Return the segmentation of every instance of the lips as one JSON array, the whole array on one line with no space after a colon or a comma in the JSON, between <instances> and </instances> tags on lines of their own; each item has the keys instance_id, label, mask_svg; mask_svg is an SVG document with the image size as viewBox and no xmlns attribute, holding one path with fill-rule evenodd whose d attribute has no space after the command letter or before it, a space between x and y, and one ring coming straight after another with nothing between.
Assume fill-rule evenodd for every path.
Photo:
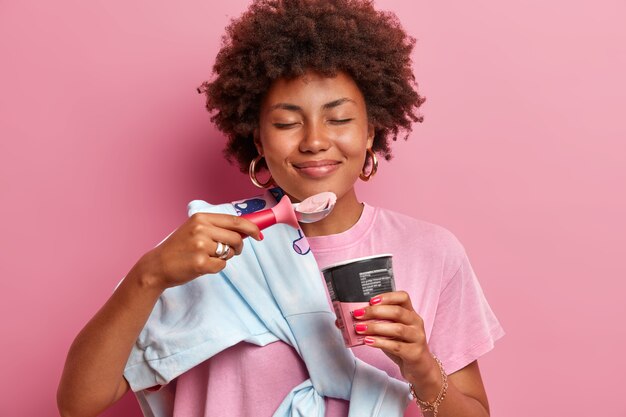
<instances>
[{"instance_id":1,"label":"lips","mask_svg":"<svg viewBox=\"0 0 626 417\"><path fill-rule=\"evenodd\" d=\"M318 161L305 161L298 163L293 163L292 165L297 168L301 168L318 167L330 165L335 165L339 164L339 161L331 160L320 160Z\"/></svg>"},{"instance_id":2,"label":"lips","mask_svg":"<svg viewBox=\"0 0 626 417\"><path fill-rule=\"evenodd\" d=\"M319 160L317 161L304 161L292 164L295 169L299 172L305 176L313 178L318 178L323 177L333 172L339 168L341 162L334 160Z\"/></svg>"}]
</instances>

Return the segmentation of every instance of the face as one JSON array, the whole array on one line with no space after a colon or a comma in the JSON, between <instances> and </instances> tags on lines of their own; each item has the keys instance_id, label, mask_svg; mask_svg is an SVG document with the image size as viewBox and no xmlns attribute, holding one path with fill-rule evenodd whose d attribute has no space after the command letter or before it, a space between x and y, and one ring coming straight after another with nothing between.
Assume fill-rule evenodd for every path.
<instances>
[{"instance_id":1,"label":"face","mask_svg":"<svg viewBox=\"0 0 626 417\"><path fill-rule=\"evenodd\" d=\"M292 79L279 79L272 84L262 104L259 127L255 134L255 142L258 152L263 155L275 183L297 202L314 194L326 191L333 191L339 199L346 195L354 192L353 186L363 168L367 148L373 146L374 128L368 121L364 98L356 84L347 74L341 73L331 78L307 71L303 76Z\"/></svg>"}]
</instances>

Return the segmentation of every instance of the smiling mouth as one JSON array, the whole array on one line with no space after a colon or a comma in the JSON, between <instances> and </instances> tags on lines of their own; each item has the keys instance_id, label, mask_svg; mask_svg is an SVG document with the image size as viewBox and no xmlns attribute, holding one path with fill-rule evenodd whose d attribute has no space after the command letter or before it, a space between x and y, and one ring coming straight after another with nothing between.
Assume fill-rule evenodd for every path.
<instances>
[{"instance_id":1,"label":"smiling mouth","mask_svg":"<svg viewBox=\"0 0 626 417\"><path fill-rule=\"evenodd\" d=\"M298 169L311 168L315 168L327 166L337 165L341 162L338 161L330 160L324 160L320 161L309 161L298 163L291 164L296 168Z\"/></svg>"},{"instance_id":2,"label":"smiling mouth","mask_svg":"<svg viewBox=\"0 0 626 417\"><path fill-rule=\"evenodd\" d=\"M328 160L324 160L320 161L307 161L299 163L291 164L298 172L307 177L312 178L318 178L323 177L337 170L340 165L340 161Z\"/></svg>"}]
</instances>

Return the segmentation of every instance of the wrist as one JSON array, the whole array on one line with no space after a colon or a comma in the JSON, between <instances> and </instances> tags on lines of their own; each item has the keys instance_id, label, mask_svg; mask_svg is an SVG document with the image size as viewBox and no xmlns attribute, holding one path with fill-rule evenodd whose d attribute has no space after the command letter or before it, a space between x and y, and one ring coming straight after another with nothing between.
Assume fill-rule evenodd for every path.
<instances>
[{"instance_id":1,"label":"wrist","mask_svg":"<svg viewBox=\"0 0 626 417\"><path fill-rule=\"evenodd\" d=\"M410 374L406 376L407 381L413 386L416 393L422 398L435 398L441 387L441 373L437 362L432 355L428 353L419 368L415 368Z\"/></svg>"},{"instance_id":2,"label":"wrist","mask_svg":"<svg viewBox=\"0 0 626 417\"><path fill-rule=\"evenodd\" d=\"M433 379L432 375L424 379L421 386L417 386L412 383L409 384L411 394L422 411L433 411L433 417L437 417L439 406L445 397L447 392L448 384L448 380L447 375L440 360L435 356L433 354L432 358L435 363L437 375ZM439 382L434 382L436 380Z\"/></svg>"},{"instance_id":3,"label":"wrist","mask_svg":"<svg viewBox=\"0 0 626 417\"><path fill-rule=\"evenodd\" d=\"M145 254L132 268L127 277L130 277L135 284L144 291L162 293L167 287L159 276L155 274L147 267L148 261L145 257L149 254Z\"/></svg>"}]
</instances>

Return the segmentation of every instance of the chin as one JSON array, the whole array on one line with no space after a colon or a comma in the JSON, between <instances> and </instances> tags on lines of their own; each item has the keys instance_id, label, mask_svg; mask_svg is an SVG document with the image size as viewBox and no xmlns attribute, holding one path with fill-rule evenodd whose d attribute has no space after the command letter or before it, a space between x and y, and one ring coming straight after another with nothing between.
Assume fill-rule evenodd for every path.
<instances>
[{"instance_id":1,"label":"chin","mask_svg":"<svg viewBox=\"0 0 626 417\"><path fill-rule=\"evenodd\" d=\"M336 196L338 201L342 199L345 195L349 194L351 189L346 190L344 189L330 186L322 186L318 187L307 188L307 190L299 190L296 193L292 194L286 191L285 191L293 200L298 202L303 200L313 195L318 194L324 192L333 192Z\"/></svg>"},{"instance_id":2,"label":"chin","mask_svg":"<svg viewBox=\"0 0 626 417\"><path fill-rule=\"evenodd\" d=\"M319 186L309 187L305 188L281 187L286 194L295 202L301 201L313 195L320 193L330 191L336 194L338 193L330 186L321 185Z\"/></svg>"},{"instance_id":3,"label":"chin","mask_svg":"<svg viewBox=\"0 0 626 417\"><path fill-rule=\"evenodd\" d=\"M303 180L300 178L290 178L292 181L277 181L276 183L294 202L298 202L313 195L324 192L332 192L340 199L354 189L355 178L354 182L350 183L347 181L333 181L329 178L324 180Z\"/></svg>"}]
</instances>

